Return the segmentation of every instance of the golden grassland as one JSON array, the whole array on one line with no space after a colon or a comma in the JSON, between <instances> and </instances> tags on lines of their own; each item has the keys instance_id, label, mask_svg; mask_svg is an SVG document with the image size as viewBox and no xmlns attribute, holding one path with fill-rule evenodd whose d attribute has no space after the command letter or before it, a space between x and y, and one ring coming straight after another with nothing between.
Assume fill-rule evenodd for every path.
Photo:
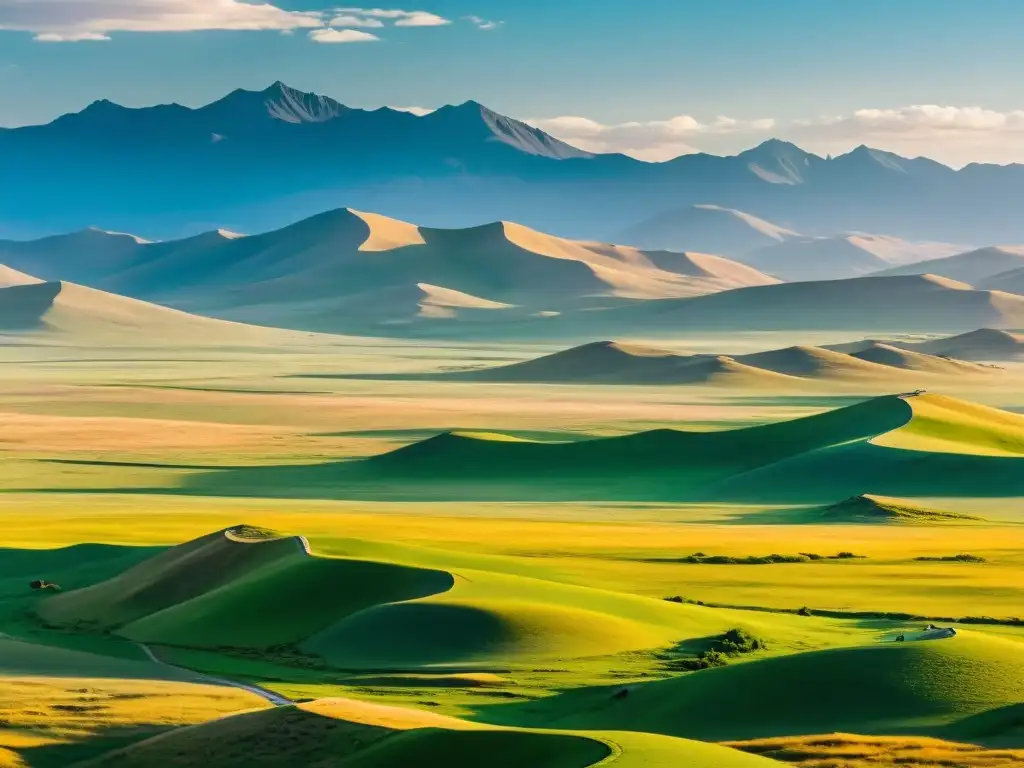
<instances>
[{"instance_id":1,"label":"golden grassland","mask_svg":"<svg viewBox=\"0 0 1024 768\"><path fill-rule=\"evenodd\" d=\"M449 594L425 598L431 606L488 612L515 630L522 656L497 651L480 662L433 669L334 671L296 667L280 656L154 644L163 659L189 668L261 684L299 700L338 696L470 718L501 704L542 701L565 690L594 687L603 702L607 688L673 676L658 657L681 624L623 620L607 648L575 626L630 610L660 615L663 597L789 612L805 607L826 611L897 612L932 617L990 616L1005 619L1024 614L1024 498L915 498L914 503L982 519L933 524L832 524L818 520L811 505L701 503L404 501L259 498L182 494L193 479L216 469L318 463L370 456L450 430L502 433L513 439L569 441L663 427L716 431L812 415L883 393L838 387L800 396L707 387L592 387L352 380L309 376L355 371L409 372L511 362L554 350L550 347L437 345L369 340L297 350L83 349L0 347L0 555L0 559L82 544L121 545L124 552L89 567L67 568L67 589L107 579L155 551L242 523L305 536L318 556L451 572L459 585ZM57 768L180 726L266 705L240 690L171 680L39 674L0 667L0 765ZM923 738L843 735L747 741L735 745L746 752L813 768L858 768L909 765L993 766L1023 763L1019 752ZM877 642L910 624L869 619L798 618L787 613L726 611L699 625L703 636L748 623L770 638L769 649L748 663L800 651ZM138 660L138 648L116 637L54 632L34 620L22 570L0 568L0 632L36 642ZM1024 408L1023 378L1014 368L981 389L950 383L949 394L1012 410ZM625 737L622 766L672 764L678 744ZM814 553L823 559L761 565L686 562L697 553L738 558ZM926 421L904 438L911 448L955 443L943 423ZM309 738L338 730L308 707L295 716ZM1003 625L972 628L987 638L1024 642L1020 627ZM738 352L782 346L783 339L753 336L731 340ZM984 443L991 457L1014 453L1011 428ZM545 636L570 638L576 651L559 656L541 645ZM721 348L722 339L686 344L692 352ZM983 562L930 561L963 553ZM978 431L976 419L959 416L959 429ZM638 758L646 752L666 755L664 764ZM654 608L636 608L639 598L659 598ZM808 338L805 343L839 342L842 338ZM857 558L828 559L843 551Z\"/></svg>"}]
</instances>

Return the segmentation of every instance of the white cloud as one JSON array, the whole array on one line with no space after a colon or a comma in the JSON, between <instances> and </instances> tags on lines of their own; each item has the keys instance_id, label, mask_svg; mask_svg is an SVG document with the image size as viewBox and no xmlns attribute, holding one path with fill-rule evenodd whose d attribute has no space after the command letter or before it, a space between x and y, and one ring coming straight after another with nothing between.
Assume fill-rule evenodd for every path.
<instances>
[{"instance_id":1,"label":"white cloud","mask_svg":"<svg viewBox=\"0 0 1024 768\"><path fill-rule=\"evenodd\" d=\"M343 14L330 19L329 25L335 27L348 27L381 28L385 25L380 19L371 17L363 17L352 14Z\"/></svg>"},{"instance_id":2,"label":"white cloud","mask_svg":"<svg viewBox=\"0 0 1024 768\"><path fill-rule=\"evenodd\" d=\"M371 33L353 29L342 29L325 28L313 30L309 34L310 39L318 43L327 44L338 44L371 42L380 41L379 37Z\"/></svg>"},{"instance_id":3,"label":"white cloud","mask_svg":"<svg viewBox=\"0 0 1024 768\"><path fill-rule=\"evenodd\" d=\"M180 32L206 30L289 30L322 26L323 20L318 12L287 11L265 2L248 2L241 0L0 0L0 29L33 33L40 42L68 42L102 40L113 32Z\"/></svg>"},{"instance_id":4,"label":"white cloud","mask_svg":"<svg viewBox=\"0 0 1024 768\"><path fill-rule=\"evenodd\" d=\"M692 142L711 135L742 134L751 135L771 130L775 123L770 119L747 121L721 116L709 123L703 123L689 115L680 115L668 119L642 122L634 121L615 124L603 124L585 117L573 116L528 120L529 124L583 149L594 152L618 152L649 161L660 161L699 151Z\"/></svg>"},{"instance_id":5,"label":"white cloud","mask_svg":"<svg viewBox=\"0 0 1024 768\"><path fill-rule=\"evenodd\" d=\"M395 111L406 112L421 117L436 111L435 109L416 106L393 106L389 108Z\"/></svg>"},{"instance_id":6,"label":"white cloud","mask_svg":"<svg viewBox=\"0 0 1024 768\"><path fill-rule=\"evenodd\" d=\"M493 30L503 25L504 21L491 20L475 15L470 15L468 16L464 16L463 19L476 26L478 29L488 31Z\"/></svg>"},{"instance_id":7,"label":"white cloud","mask_svg":"<svg viewBox=\"0 0 1024 768\"><path fill-rule=\"evenodd\" d=\"M421 11L415 11L395 20L395 26L404 27L419 27L442 26L449 25L451 21L435 14Z\"/></svg>"},{"instance_id":8,"label":"white cloud","mask_svg":"<svg viewBox=\"0 0 1024 768\"><path fill-rule=\"evenodd\" d=\"M35 36L34 40L38 42L52 43L67 42L100 41L110 41L111 38L107 35L102 33L84 32L65 34L55 33L41 33Z\"/></svg>"},{"instance_id":9,"label":"white cloud","mask_svg":"<svg viewBox=\"0 0 1024 768\"><path fill-rule=\"evenodd\" d=\"M1024 160L1024 109L999 111L976 106L962 107L924 104L890 108L864 108L842 115L795 121L787 132L793 140L821 154L844 152L861 143L907 156L927 156L955 166L973 162L1019 162Z\"/></svg>"},{"instance_id":10,"label":"white cloud","mask_svg":"<svg viewBox=\"0 0 1024 768\"><path fill-rule=\"evenodd\" d=\"M369 23L363 26L378 26L383 24L382 20L390 21L395 27L428 27L445 26L451 24L450 20L436 14L427 11L394 9L345 7L338 9L338 13L347 18L363 20ZM356 26L350 24L337 26Z\"/></svg>"},{"instance_id":11,"label":"white cloud","mask_svg":"<svg viewBox=\"0 0 1024 768\"><path fill-rule=\"evenodd\" d=\"M1015 110L1003 112L977 107L961 107L930 105L911 105L895 109L860 109L847 116L827 117L812 121L800 121L796 125L802 128L811 128L836 134L871 134L876 135L913 133L918 134L941 132L999 132L1024 129L1024 110Z\"/></svg>"}]
</instances>

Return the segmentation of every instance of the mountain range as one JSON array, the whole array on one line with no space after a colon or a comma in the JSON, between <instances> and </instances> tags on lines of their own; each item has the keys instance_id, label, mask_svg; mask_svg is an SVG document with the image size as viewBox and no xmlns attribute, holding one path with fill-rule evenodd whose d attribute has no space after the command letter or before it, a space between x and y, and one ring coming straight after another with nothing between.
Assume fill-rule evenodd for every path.
<instances>
[{"instance_id":1,"label":"mountain range","mask_svg":"<svg viewBox=\"0 0 1024 768\"><path fill-rule=\"evenodd\" d=\"M132 109L103 100L45 125L0 130L0 154L5 182L0 189L0 236L31 237L93 225L139 232L151 237L183 236L223 227L252 231L275 227L328 208L353 207L440 227L464 227L495 220L512 220L566 237L612 240L638 223L684 206L707 205L740 210L812 237L857 230L913 239L982 243L1024 241L1024 220L1019 215L1024 183L1024 166L969 165L957 171L925 158L910 159L862 146L842 156L824 158L775 139L729 158L696 153L661 163L646 163L621 155L588 153L473 101L419 116L394 109L361 110L277 83L262 92L238 90L213 103L196 109L174 104ZM700 245L683 243L682 250L701 250Z\"/></svg>"}]
</instances>

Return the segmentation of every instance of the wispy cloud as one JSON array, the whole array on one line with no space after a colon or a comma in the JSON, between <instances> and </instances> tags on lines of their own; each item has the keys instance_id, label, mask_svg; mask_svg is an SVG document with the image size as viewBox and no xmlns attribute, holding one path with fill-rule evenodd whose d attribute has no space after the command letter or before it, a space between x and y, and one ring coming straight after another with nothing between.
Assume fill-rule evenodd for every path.
<instances>
[{"instance_id":1,"label":"wispy cloud","mask_svg":"<svg viewBox=\"0 0 1024 768\"><path fill-rule=\"evenodd\" d=\"M386 20L398 27L430 27L445 26L451 24L450 20L431 12L419 10L386 9L376 8L340 8L337 12L339 16L332 20L332 26L383 26ZM357 23L339 23L338 18L357 21Z\"/></svg>"},{"instance_id":2,"label":"wispy cloud","mask_svg":"<svg viewBox=\"0 0 1024 768\"><path fill-rule=\"evenodd\" d=\"M240 0L0 0L0 29L33 33L39 42L72 42L106 40L111 32L181 32L207 30L290 30L323 26L323 19L318 12L288 11L267 3L244 2Z\"/></svg>"},{"instance_id":3,"label":"wispy cloud","mask_svg":"<svg viewBox=\"0 0 1024 768\"><path fill-rule=\"evenodd\" d=\"M662 120L603 123L585 117L569 116L531 120L527 122L581 148L596 152L618 152L654 162L698 151L726 154L739 152L770 137L784 138L820 155L844 153L861 144L911 157L927 156L958 167L970 162L1024 162L1024 109L995 110L977 106L957 106L920 104L891 108L861 108L845 114L781 121L770 119L743 120L723 116L705 121L686 114Z\"/></svg>"},{"instance_id":4,"label":"wispy cloud","mask_svg":"<svg viewBox=\"0 0 1024 768\"><path fill-rule=\"evenodd\" d=\"M747 121L721 116L710 122L703 122L689 115L680 115L665 120L643 121L632 121L614 124L604 124L585 117L572 116L527 120L528 123L576 146L592 152L618 152L649 161L660 161L699 151L691 142L709 135L738 134L754 135L771 130L776 122L769 118Z\"/></svg>"},{"instance_id":5,"label":"wispy cloud","mask_svg":"<svg viewBox=\"0 0 1024 768\"><path fill-rule=\"evenodd\" d=\"M472 24L481 30L488 31L496 29L505 23L502 21L486 19L475 15L463 16L462 19Z\"/></svg>"},{"instance_id":6,"label":"wispy cloud","mask_svg":"<svg viewBox=\"0 0 1024 768\"><path fill-rule=\"evenodd\" d=\"M345 29L323 28L309 32L309 38L315 42L325 44L337 44L356 43L375 42L381 40L378 36L364 31L353 29Z\"/></svg>"},{"instance_id":7,"label":"wispy cloud","mask_svg":"<svg viewBox=\"0 0 1024 768\"><path fill-rule=\"evenodd\" d=\"M384 22L377 18L365 16L359 16L351 13L347 13L336 16L329 21L330 25L335 27L350 28L380 28L384 27Z\"/></svg>"},{"instance_id":8,"label":"wispy cloud","mask_svg":"<svg viewBox=\"0 0 1024 768\"><path fill-rule=\"evenodd\" d=\"M960 166L972 162L989 162L993 163L1024 162L1024 109L995 110L977 106L958 106L927 104L917 104L893 108L862 108L843 115L835 115L795 121L786 129L787 135L795 141L820 154L844 152L854 146L862 144L908 156L928 156L954 166Z\"/></svg>"},{"instance_id":9,"label":"wispy cloud","mask_svg":"<svg viewBox=\"0 0 1024 768\"><path fill-rule=\"evenodd\" d=\"M38 42L59 43L109 40L112 33L126 32L145 33L185 32L211 30L274 30L287 33L305 29L312 31L309 37L316 42L329 43L365 42L380 39L371 33L351 34L354 30L392 27L439 27L451 24L450 20L429 11L379 8L342 8L331 11L307 10L287 10L271 3L258 0L0 0L0 30L19 31L33 34Z\"/></svg>"}]
</instances>

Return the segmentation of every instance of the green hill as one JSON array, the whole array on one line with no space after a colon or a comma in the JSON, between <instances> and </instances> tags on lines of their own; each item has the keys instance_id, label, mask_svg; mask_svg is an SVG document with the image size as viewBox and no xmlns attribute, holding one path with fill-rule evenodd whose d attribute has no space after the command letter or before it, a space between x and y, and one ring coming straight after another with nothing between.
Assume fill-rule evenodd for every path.
<instances>
[{"instance_id":1,"label":"green hill","mask_svg":"<svg viewBox=\"0 0 1024 768\"><path fill-rule=\"evenodd\" d=\"M960 630L955 637L941 640L916 640L793 654L697 672L662 681L636 685L624 699L612 698L605 689L570 693L538 704L508 706L507 716L564 728L620 728L719 741L834 732L942 734L942 730L970 717L1017 703L1024 683L1024 646L1021 642Z\"/></svg>"},{"instance_id":2,"label":"green hill","mask_svg":"<svg viewBox=\"0 0 1024 768\"><path fill-rule=\"evenodd\" d=\"M1013 496L1024 492L1024 416L947 397L916 393L878 398L810 417L743 429L708 432L663 429L622 436L563 443L510 440L482 433L445 433L367 460L311 466L210 475L195 482L196 492L280 493L283 487L300 495L403 498L413 493L430 498L532 499L743 500L801 503L834 503L836 497L858 495L865 488L888 496Z\"/></svg>"},{"instance_id":3,"label":"green hill","mask_svg":"<svg viewBox=\"0 0 1024 768\"><path fill-rule=\"evenodd\" d=\"M254 765L269 768L291 768L299 765L362 768L396 768L413 765L471 768L482 765L500 768L576 768L608 764L621 768L755 768L779 765L773 761L720 746L648 734L610 732L580 733L491 727L411 709L381 706L340 699L327 699L297 706L239 715L173 731L82 764L79 768L127 768L191 766L200 761L211 768L241 768Z\"/></svg>"},{"instance_id":4,"label":"green hill","mask_svg":"<svg viewBox=\"0 0 1024 768\"><path fill-rule=\"evenodd\" d=\"M228 646L262 648L298 642L348 615L377 604L419 598L449 589L453 581L448 573L369 561L319 558L308 555L301 540L294 537L239 537L234 529L218 532L170 549L105 582L48 598L37 610L50 623L105 631L112 630L132 640L197 647ZM338 584L359 585L358 589L339 590Z\"/></svg>"},{"instance_id":5,"label":"green hill","mask_svg":"<svg viewBox=\"0 0 1024 768\"><path fill-rule=\"evenodd\" d=\"M821 509L821 522L871 523L910 523L914 524L952 522L977 521L982 518L955 512L943 511L922 506L909 500L869 494L862 494Z\"/></svg>"}]
</instances>

